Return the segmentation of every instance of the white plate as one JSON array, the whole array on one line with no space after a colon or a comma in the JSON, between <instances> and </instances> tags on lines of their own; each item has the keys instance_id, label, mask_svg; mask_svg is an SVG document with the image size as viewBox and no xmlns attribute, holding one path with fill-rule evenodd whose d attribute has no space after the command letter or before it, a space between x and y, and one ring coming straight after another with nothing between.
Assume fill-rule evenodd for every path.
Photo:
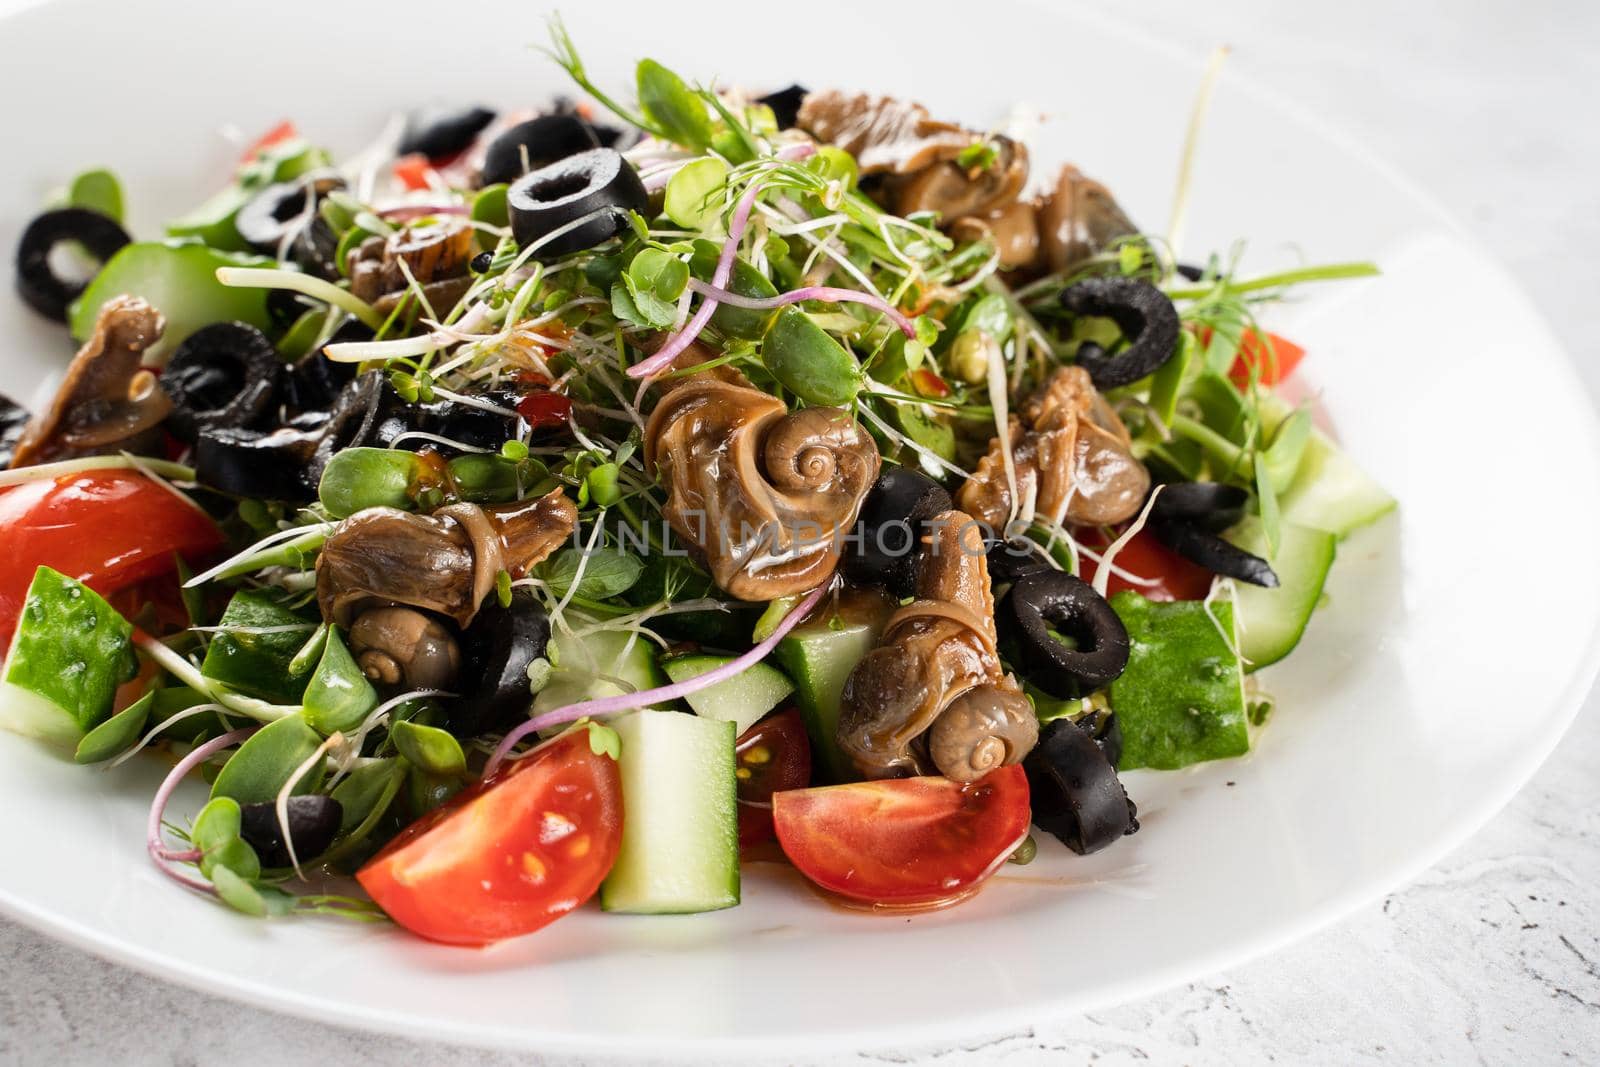
<instances>
[{"instance_id":1,"label":"white plate","mask_svg":"<svg viewBox=\"0 0 1600 1067\"><path fill-rule=\"evenodd\" d=\"M93 951L197 987L335 1022L446 1039L526 1048L783 1054L957 1035L1128 998L1235 963L1308 933L1423 869L1497 811L1553 747L1590 684L1600 650L1600 558L1591 543L1600 509L1600 438L1583 390L1550 334L1508 277L1415 189L1285 105L1230 78L1219 89L1196 171L1189 250L1221 248L1249 236L1252 266L1376 257L1383 279L1325 287L1273 316L1311 351L1304 375L1321 389L1351 451L1403 501L1399 514L1343 544L1329 593L1298 654L1268 675L1279 708L1251 756L1171 775L1129 775L1145 829L1109 852L1079 860L1046 838L1032 867L1007 869L977 900L945 913L873 918L827 907L777 867L750 869L741 908L700 917L610 917L588 908L539 934L486 952L440 949L389 930L320 921L256 923L184 894L144 862L141 826L160 768L149 762L106 774L75 767L18 738L0 737L0 904L11 914ZM526 43L543 39L538 18L520 5L284 3L235 8L106 3L42 7L7 21L0 33L0 136L9 164L0 197L0 246L8 250L50 186L87 164L111 164L124 175L142 232L208 193L235 155L218 128L261 130L290 115L314 138L346 151L364 143L389 110L431 100L530 103L566 86ZM990 123L1019 101L1055 113L1037 141L1044 161L1075 160L1110 184L1136 219L1161 227L1199 63L1110 25L1045 8L927 6L917 20L844 0L819 0L762 15L745 3L571 5L570 28L603 84L625 88L632 59L649 53L691 76L776 86L792 80L916 94L941 114ZM68 350L61 334L0 298L6 391L24 394ZM1509 552L1510 539L1536 539L1529 559Z\"/></svg>"}]
</instances>

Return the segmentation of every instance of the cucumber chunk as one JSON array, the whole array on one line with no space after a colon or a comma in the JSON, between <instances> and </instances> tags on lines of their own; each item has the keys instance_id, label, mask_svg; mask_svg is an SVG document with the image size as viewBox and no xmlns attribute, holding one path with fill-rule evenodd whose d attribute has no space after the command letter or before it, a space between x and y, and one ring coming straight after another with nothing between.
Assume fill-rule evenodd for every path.
<instances>
[{"instance_id":1,"label":"cucumber chunk","mask_svg":"<svg viewBox=\"0 0 1600 1067\"><path fill-rule=\"evenodd\" d=\"M1109 686L1109 700L1122 728L1124 744L1119 770L1147 767L1168 770L1199 762L1242 755L1249 747L1241 665L1223 632L1234 633L1232 606L1225 602L1179 601L1165 604L1149 601L1130 590L1118 594L1110 601L1130 635L1130 657L1124 673Z\"/></svg>"},{"instance_id":2,"label":"cucumber chunk","mask_svg":"<svg viewBox=\"0 0 1600 1067\"><path fill-rule=\"evenodd\" d=\"M1357 528L1374 521L1394 508L1397 502L1325 435L1313 430L1292 482L1279 499L1281 517L1286 522L1328 531L1341 539Z\"/></svg>"},{"instance_id":3,"label":"cucumber chunk","mask_svg":"<svg viewBox=\"0 0 1600 1067\"><path fill-rule=\"evenodd\" d=\"M1269 560L1281 584L1271 589L1244 583L1235 583L1234 610L1240 631L1239 648L1248 672L1281 660L1296 646L1319 600L1335 554L1337 538L1333 533L1288 522L1280 524L1278 553L1269 556L1265 533L1259 519L1250 516L1224 534L1224 538L1242 549Z\"/></svg>"},{"instance_id":4,"label":"cucumber chunk","mask_svg":"<svg viewBox=\"0 0 1600 1067\"><path fill-rule=\"evenodd\" d=\"M139 242L122 247L102 268L68 312L72 336L81 343L90 336L102 305L116 295L127 294L144 298L165 317L166 325L161 339L145 353L145 362L159 365L192 332L213 322L240 321L266 330L270 323L266 308L267 289L226 287L215 278L218 267L271 267L277 264L264 258L219 251L198 243Z\"/></svg>"},{"instance_id":5,"label":"cucumber chunk","mask_svg":"<svg viewBox=\"0 0 1600 1067\"><path fill-rule=\"evenodd\" d=\"M309 671L295 677L290 670L292 660L314 633L311 619L285 607L284 597L268 591L241 590L232 597L219 622L219 631L208 645L200 673L242 693L282 705L299 703L309 681Z\"/></svg>"},{"instance_id":6,"label":"cucumber chunk","mask_svg":"<svg viewBox=\"0 0 1600 1067\"><path fill-rule=\"evenodd\" d=\"M558 629L552 636L546 655L553 665L550 679L532 700L532 714L539 714L582 701L650 689L663 684L663 678L657 666L653 643L646 637L619 630L600 630L577 637ZM568 617L570 627L585 629L593 621L574 614Z\"/></svg>"},{"instance_id":7,"label":"cucumber chunk","mask_svg":"<svg viewBox=\"0 0 1600 1067\"><path fill-rule=\"evenodd\" d=\"M617 860L600 891L601 906L607 911L654 914L703 912L734 906L740 901L740 884L733 723L670 711L644 710L624 714L611 722L621 741L620 773L624 806L623 836Z\"/></svg>"},{"instance_id":8,"label":"cucumber chunk","mask_svg":"<svg viewBox=\"0 0 1600 1067\"><path fill-rule=\"evenodd\" d=\"M684 698L696 714L708 718L734 722L737 735L741 735L794 691L794 685L782 672L764 662L757 662L735 675L689 695ZM661 664L670 680L675 683L689 680L730 662L733 657L701 654L668 658Z\"/></svg>"},{"instance_id":9,"label":"cucumber chunk","mask_svg":"<svg viewBox=\"0 0 1600 1067\"><path fill-rule=\"evenodd\" d=\"M854 666L874 647L887 617L857 619L835 627L833 618L814 619L797 627L779 643L774 653L796 686L796 699L804 717L812 750L813 763L835 782L855 778L850 763L838 749L837 734L842 690Z\"/></svg>"},{"instance_id":10,"label":"cucumber chunk","mask_svg":"<svg viewBox=\"0 0 1600 1067\"><path fill-rule=\"evenodd\" d=\"M56 745L74 748L88 731L109 717L117 687L137 674L137 661L131 646L131 625L101 597L82 583L45 566L39 566L25 596L22 611L6 657L0 691L0 727Z\"/></svg>"}]
</instances>

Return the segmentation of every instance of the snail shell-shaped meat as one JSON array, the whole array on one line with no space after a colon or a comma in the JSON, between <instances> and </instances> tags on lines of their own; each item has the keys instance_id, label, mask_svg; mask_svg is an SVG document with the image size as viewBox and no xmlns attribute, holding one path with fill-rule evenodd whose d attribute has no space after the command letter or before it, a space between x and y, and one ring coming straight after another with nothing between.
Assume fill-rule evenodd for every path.
<instances>
[{"instance_id":1,"label":"snail shell-shaped meat","mask_svg":"<svg viewBox=\"0 0 1600 1067\"><path fill-rule=\"evenodd\" d=\"M844 411L820 406L790 413L780 399L750 386L698 373L667 393L650 417L645 436L646 461L669 490L663 512L674 531L697 551L720 588L743 600L770 600L811 590L834 574L842 551L842 533L854 525L862 502L877 476L880 459L872 438Z\"/></svg>"},{"instance_id":2,"label":"snail shell-shaped meat","mask_svg":"<svg viewBox=\"0 0 1600 1067\"><path fill-rule=\"evenodd\" d=\"M455 638L440 621L413 609L402 607L369 608L354 620L350 630L351 651L364 675L373 683L392 689L445 689L453 685L460 668L461 655Z\"/></svg>"}]
</instances>

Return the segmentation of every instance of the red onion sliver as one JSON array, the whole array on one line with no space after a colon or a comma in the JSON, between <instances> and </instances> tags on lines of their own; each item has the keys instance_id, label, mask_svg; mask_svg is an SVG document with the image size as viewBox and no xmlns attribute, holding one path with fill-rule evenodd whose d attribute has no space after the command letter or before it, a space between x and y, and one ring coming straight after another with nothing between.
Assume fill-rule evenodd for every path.
<instances>
[{"instance_id":1,"label":"red onion sliver","mask_svg":"<svg viewBox=\"0 0 1600 1067\"><path fill-rule=\"evenodd\" d=\"M753 310L766 310L810 300L839 303L857 303L874 308L892 320L908 338L915 338L916 330L911 320L887 301L873 294L844 288L824 286L810 286L790 291L773 297L761 298L746 297L692 278L689 283L690 288L722 304Z\"/></svg>"},{"instance_id":2,"label":"red onion sliver","mask_svg":"<svg viewBox=\"0 0 1600 1067\"><path fill-rule=\"evenodd\" d=\"M250 736L259 728L253 726L235 730L199 745L178 762L160 785L153 799L147 826L147 849L153 861L162 872L181 884L199 891L215 894L215 890L209 882L185 874L168 865L174 861L192 861L201 858L198 850L176 851L166 848L162 839L162 824L166 805L179 784L188 773L218 752Z\"/></svg>"},{"instance_id":3,"label":"red onion sliver","mask_svg":"<svg viewBox=\"0 0 1600 1067\"><path fill-rule=\"evenodd\" d=\"M658 352L626 370L629 377L640 378L653 376L667 369L676 357L694 342L709 320L719 301L710 296L703 299L700 307L680 331L672 335ZM712 278L712 287L723 289L731 274L733 263L756 200L765 184L759 179L754 179L738 202L730 220L729 231ZM779 160L804 159L815 152L815 147L807 142L787 147L776 154Z\"/></svg>"}]
</instances>

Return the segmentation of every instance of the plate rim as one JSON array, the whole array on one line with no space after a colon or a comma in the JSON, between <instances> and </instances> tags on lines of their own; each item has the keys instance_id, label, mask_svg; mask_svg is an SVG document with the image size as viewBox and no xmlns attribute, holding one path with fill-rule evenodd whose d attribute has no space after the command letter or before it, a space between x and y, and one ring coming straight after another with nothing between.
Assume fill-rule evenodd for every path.
<instances>
[{"instance_id":1,"label":"plate rim","mask_svg":"<svg viewBox=\"0 0 1600 1067\"><path fill-rule=\"evenodd\" d=\"M1186 982L1262 958L1320 932L1417 877L1474 836L1523 789L1567 736L1600 676L1600 617L1598 613L1582 653L1553 702L1557 721L1541 745L1525 750L1501 791L1484 795L1464 814L1388 874L1338 892L1276 929L1100 986L1085 996L970 1011L941 1022L860 1027L805 1034L804 1051L830 1052L927 1045L1008 1030L1160 994ZM479 1048L616 1055L661 1053L661 1037L645 1035L586 1036L514 1026L467 1024L410 1016L399 1010L334 1004L235 972L191 963L101 933L0 887L0 913L46 936L153 977L291 1017L308 1018L335 1026ZM1286 92L1235 69L1227 69L1221 82L1336 148L1343 155L1368 168L1482 260L1511 279L1515 296L1548 336L1556 366L1577 380L1575 358L1521 283L1470 228L1406 172L1341 125L1310 109ZM1018 0L1023 5L1090 25L1198 71L1205 64L1202 53L1104 10L1074 6L1065 10L1044 0ZM672 1055L771 1055L772 1036L671 1037ZM70 6L69 0L27 0L0 17L0 26L10 27ZM1600 413L1591 394L1580 386L1586 436L1600 443ZM1398 522L1392 513L1373 526Z\"/></svg>"}]
</instances>

